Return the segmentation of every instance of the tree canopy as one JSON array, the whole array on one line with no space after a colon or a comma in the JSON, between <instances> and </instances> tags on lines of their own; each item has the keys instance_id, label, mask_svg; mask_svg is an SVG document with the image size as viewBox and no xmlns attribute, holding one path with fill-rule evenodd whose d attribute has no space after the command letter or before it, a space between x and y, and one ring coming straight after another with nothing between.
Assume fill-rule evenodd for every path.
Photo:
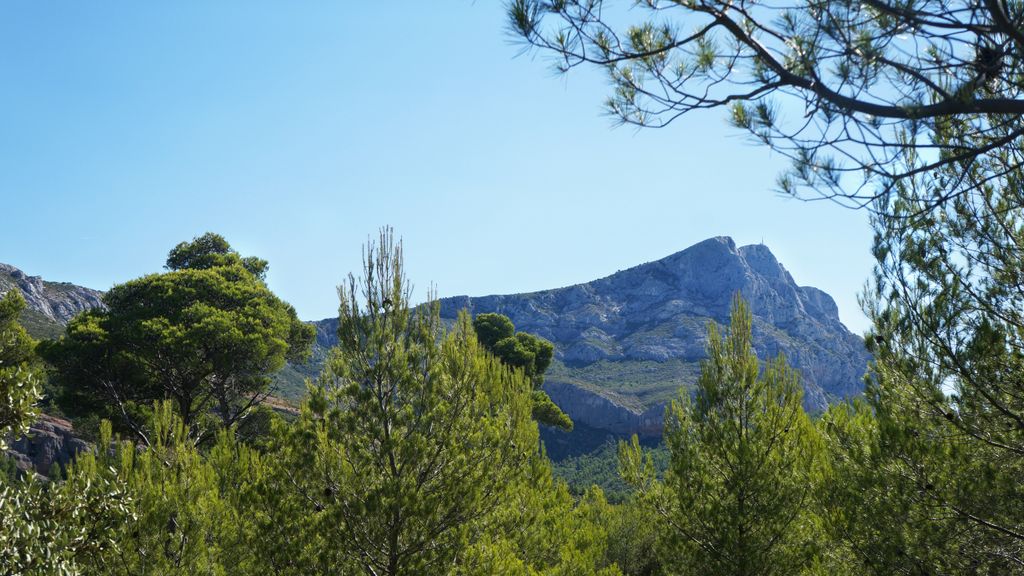
<instances>
[{"instance_id":1,"label":"tree canopy","mask_svg":"<svg viewBox=\"0 0 1024 576\"><path fill-rule=\"evenodd\" d=\"M589 64L605 69L612 87L606 110L619 121L642 126L663 126L692 111L726 108L733 124L793 160L793 167L779 178L779 189L798 196L832 198L849 205L884 211L887 205L874 202L898 193L897 183L910 179L938 179L937 168L989 165L1000 154L1004 160L987 167L977 180L957 174L924 206L931 209L950 197L979 193L986 182L1022 167L1021 145L1024 139L1024 3L1007 1L888 0L852 1L794 0L779 2L690 0L674 2L651 0L632 2L633 11L611 0L514 0L508 3L510 28L524 43L552 55L559 72Z\"/></svg>"},{"instance_id":2,"label":"tree canopy","mask_svg":"<svg viewBox=\"0 0 1024 576\"><path fill-rule=\"evenodd\" d=\"M165 268L172 271L189 269L202 270L225 266L240 265L260 280L264 280L269 264L264 260L254 257L243 257L231 248L225 238L218 234L212 233L207 233L202 236L195 238L191 241L180 243L171 250L166 261Z\"/></svg>"},{"instance_id":3,"label":"tree canopy","mask_svg":"<svg viewBox=\"0 0 1024 576\"><path fill-rule=\"evenodd\" d=\"M554 355L554 346L550 341L529 333L516 331L511 319L501 314L493 313L482 313L475 317L472 325L480 344L504 364L512 368L522 370L533 386L533 418L543 424L566 430L572 430L573 426L572 420L551 399L541 388L544 380L544 374L550 365Z\"/></svg>"},{"instance_id":4,"label":"tree canopy","mask_svg":"<svg viewBox=\"0 0 1024 576\"><path fill-rule=\"evenodd\" d=\"M507 365L524 370L525 375L534 383L534 388L539 388L543 383L545 373L553 358L554 346L550 341L526 332L516 332L514 324L507 316L494 313L484 313L476 316L473 321L473 327L482 346L500 359Z\"/></svg>"},{"instance_id":5,"label":"tree canopy","mask_svg":"<svg viewBox=\"0 0 1024 576\"><path fill-rule=\"evenodd\" d=\"M182 419L198 434L205 434L210 428L200 424L213 413L225 427L243 420L267 393L271 375L289 360L301 360L309 354L315 330L298 319L294 309L271 293L262 279L268 265L260 259L240 257L218 234L207 234L172 249L167 261L168 272L152 274L114 287L104 295L105 310L89 310L70 321L65 337L42 347L43 356L55 367L54 375L67 395L63 403L72 411L89 408L115 420L145 437L138 412L147 408L153 400L172 399Z\"/></svg>"}]
</instances>

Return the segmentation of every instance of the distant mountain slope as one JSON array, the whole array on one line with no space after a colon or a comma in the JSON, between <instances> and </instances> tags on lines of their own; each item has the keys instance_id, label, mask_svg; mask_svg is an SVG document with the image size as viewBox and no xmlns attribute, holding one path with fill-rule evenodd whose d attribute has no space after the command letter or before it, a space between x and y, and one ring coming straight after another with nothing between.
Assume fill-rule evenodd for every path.
<instances>
[{"instance_id":1,"label":"distant mountain slope","mask_svg":"<svg viewBox=\"0 0 1024 576\"><path fill-rule=\"evenodd\" d=\"M673 255L584 284L526 294L443 298L442 317L454 318L463 307L475 314L494 311L511 317L517 328L540 335L556 343L556 358L544 384L552 398L579 423L616 433L659 434L665 402L675 396L680 387L694 384L704 352L708 321L726 325L733 295L738 291L749 301L754 317L754 338L757 355L764 360L781 352L802 372L807 407L820 410L831 400L850 397L862 391L861 379L869 358L861 339L843 326L832 298L816 288L798 286L765 245L736 246L730 237L712 238Z\"/></svg>"},{"instance_id":2,"label":"distant mountain slope","mask_svg":"<svg viewBox=\"0 0 1024 576\"><path fill-rule=\"evenodd\" d=\"M101 300L103 292L68 283L43 281L39 276L29 276L12 265L0 263L0 296L13 288L18 288L26 300L27 306L21 317L22 323L34 338L52 338L60 335L63 331L63 327L71 317L84 310L97 307L105 307Z\"/></svg>"},{"instance_id":3,"label":"distant mountain slope","mask_svg":"<svg viewBox=\"0 0 1024 576\"><path fill-rule=\"evenodd\" d=\"M869 358L861 339L842 326L833 298L818 289L798 285L765 245L737 247L730 237L709 239L675 254L585 284L525 294L446 298L441 301L442 317L453 320L464 307L473 313L496 312L508 315L519 329L538 334L556 344L556 358L548 372L545 387L553 399L577 422L587 426L596 442L601 442L600 433L659 435L665 402L695 382L704 353L707 322L726 324L733 294L738 291L751 303L756 351L762 360L782 352L802 372L808 408L821 409L831 400L849 397L861 392L861 379ZM30 305L23 320L35 337L58 336L67 320L81 310L102 305L101 292L65 283L47 282L0 263L0 294L18 286ZM278 394L294 400L304 394L304 379L317 376L328 349L336 343L337 318L316 321L317 343L310 363L287 367L277 376ZM580 438L553 435L561 442L575 443Z\"/></svg>"}]
</instances>

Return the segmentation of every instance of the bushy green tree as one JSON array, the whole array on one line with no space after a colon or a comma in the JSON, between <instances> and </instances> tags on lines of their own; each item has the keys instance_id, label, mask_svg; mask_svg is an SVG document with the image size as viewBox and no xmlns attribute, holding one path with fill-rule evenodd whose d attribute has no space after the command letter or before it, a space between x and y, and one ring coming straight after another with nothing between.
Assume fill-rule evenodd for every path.
<instances>
[{"instance_id":1,"label":"bushy green tree","mask_svg":"<svg viewBox=\"0 0 1024 576\"><path fill-rule=\"evenodd\" d=\"M71 415L95 411L128 427L141 438L148 436L141 425L145 410L155 400L172 399L186 426L197 436L212 436L209 420L212 414L225 427L242 421L267 394L271 375L282 367L286 360L300 360L308 355L314 335L314 328L298 320L294 309L271 293L262 279L268 265L263 260L241 257L219 235L207 234L173 249L167 259L168 272L149 275L114 287L103 296L108 309L87 311L70 320L65 337L42 348L43 355L54 367L54 377L66 394L63 404Z\"/></svg>"},{"instance_id":2,"label":"bushy green tree","mask_svg":"<svg viewBox=\"0 0 1024 576\"><path fill-rule=\"evenodd\" d=\"M521 370L532 383L534 390L532 394L533 418L539 423L571 431L573 427L572 420L551 399L541 388L544 380L544 374L553 359L554 346L550 341L529 333L515 331L514 325L508 317L494 313L484 313L476 316L473 321L473 327L479 342L486 350L497 357L507 366Z\"/></svg>"},{"instance_id":3,"label":"bushy green tree","mask_svg":"<svg viewBox=\"0 0 1024 576\"><path fill-rule=\"evenodd\" d=\"M1024 491L1019 480L1024 474L1024 293L1020 288L1024 274L1024 189L1019 171L1006 171L1001 178L988 181L975 196L950 197L941 210L926 210L932 201L949 189L910 181L883 215L875 216L877 270L866 304L874 326L866 341L875 358L866 392L866 406L833 411L826 433L837 457L831 517L840 519L837 530L871 573L946 573L969 574L1019 573L1024 565ZM966 161L940 173L943 179L983 182L992 166ZM996 157L1017 154L1012 149L995 152Z\"/></svg>"},{"instance_id":4,"label":"bushy green tree","mask_svg":"<svg viewBox=\"0 0 1024 576\"><path fill-rule=\"evenodd\" d=\"M574 501L563 481L553 479L548 459L538 455L531 460L527 475L510 493L509 497L492 518L493 528L468 550L464 561L454 574L481 576L501 575L586 576L617 576L622 573L606 553L608 542L607 518L610 514L609 506L599 488L592 488L578 501Z\"/></svg>"},{"instance_id":5,"label":"bushy green tree","mask_svg":"<svg viewBox=\"0 0 1024 576\"><path fill-rule=\"evenodd\" d=\"M554 346L551 342L532 334L516 331L513 322L504 315L493 313L484 313L476 316L473 321L473 327L479 341L484 348L502 360L506 365L521 369L534 384L535 389L543 384L544 375L553 358Z\"/></svg>"},{"instance_id":6,"label":"bushy green tree","mask_svg":"<svg viewBox=\"0 0 1024 576\"><path fill-rule=\"evenodd\" d=\"M972 545L973 536L953 515L937 513L939 509L929 496L930 492L948 494L956 485L949 473L962 464L956 449L937 435L935 429L907 427L913 434L893 434L892 421L883 424L867 401L858 400L853 403L833 406L821 419L820 428L826 441L827 463L819 482L817 508L832 546L829 553L852 574L976 574L999 573L990 571L991 565L964 563L963 555ZM923 465L931 468L929 483L920 484L917 476ZM913 453L897 447L912 439ZM944 461L942 469L926 463Z\"/></svg>"},{"instance_id":7,"label":"bushy green tree","mask_svg":"<svg viewBox=\"0 0 1024 576\"><path fill-rule=\"evenodd\" d=\"M39 400L40 386L37 362L33 352L35 344L18 322L19 315L26 305L24 299L17 290L10 290L0 300L0 452L6 449L9 436L19 436L24 432L35 415L35 403Z\"/></svg>"},{"instance_id":8,"label":"bushy green tree","mask_svg":"<svg viewBox=\"0 0 1024 576\"><path fill-rule=\"evenodd\" d=\"M90 486L115 486L128 497L123 503L128 517L114 523L110 514L98 516L107 521L100 542L108 540L112 544L99 549L79 562L80 573L109 575L168 574L257 575L270 573L256 545L260 514L265 509L260 500L258 490L267 468L266 461L255 449L236 440L231 430L220 431L216 440L206 451L197 448L189 431L169 401L156 403L151 413L150 444L142 451L132 442L114 442L108 422L102 426L97 445L106 447L81 456L69 469L68 479L63 485L73 493L87 492Z\"/></svg>"},{"instance_id":9,"label":"bushy green tree","mask_svg":"<svg viewBox=\"0 0 1024 576\"><path fill-rule=\"evenodd\" d=\"M477 315L473 321L473 327L479 342L485 349L492 350L499 341L514 337L515 333L515 328L511 319L504 315L495 313L483 313Z\"/></svg>"},{"instance_id":10,"label":"bushy green tree","mask_svg":"<svg viewBox=\"0 0 1024 576\"><path fill-rule=\"evenodd\" d=\"M813 467L820 454L820 440L801 405L802 393L797 374L780 358L766 362L762 373L752 348L751 315L747 307L737 296L726 336L720 337L715 324L709 325L708 359L702 362L701 374L692 398L688 394L667 409L665 437L670 453L670 465L663 482L656 480L650 458L645 458L637 440L620 446L622 474L640 493L641 502L655 512L659 522L661 555L668 574L787 575L810 573L818 564L816 520L812 508Z\"/></svg>"},{"instance_id":11,"label":"bushy green tree","mask_svg":"<svg viewBox=\"0 0 1024 576\"><path fill-rule=\"evenodd\" d=\"M531 393L532 409L532 418L539 423L568 431L573 430L573 423L570 417L542 390L535 390Z\"/></svg>"},{"instance_id":12,"label":"bushy green tree","mask_svg":"<svg viewBox=\"0 0 1024 576\"><path fill-rule=\"evenodd\" d=\"M599 524L609 533L605 555L606 563L617 565L625 576L660 576L666 573L657 552L658 533L659 527L652 510L631 498L617 505L610 506L600 517Z\"/></svg>"},{"instance_id":13,"label":"bushy green tree","mask_svg":"<svg viewBox=\"0 0 1024 576\"><path fill-rule=\"evenodd\" d=\"M874 358L863 403L832 408L822 421L830 452L829 481L824 483L824 518L833 537L844 544L859 569L869 574L983 574L1019 572L1024 560L1024 496L1018 479L1024 475L1022 444L1024 352L1024 299L1019 288L1024 269L1021 254L1024 206L1019 172L1010 171L984 185L977 196L950 197L940 210L930 205L950 190L920 181L905 182L898 199L874 219L877 268L865 303L874 325L866 340ZM940 173L944 180L968 179L980 183L993 166L964 161ZM1017 154L1012 149L999 151L995 157Z\"/></svg>"}]
</instances>

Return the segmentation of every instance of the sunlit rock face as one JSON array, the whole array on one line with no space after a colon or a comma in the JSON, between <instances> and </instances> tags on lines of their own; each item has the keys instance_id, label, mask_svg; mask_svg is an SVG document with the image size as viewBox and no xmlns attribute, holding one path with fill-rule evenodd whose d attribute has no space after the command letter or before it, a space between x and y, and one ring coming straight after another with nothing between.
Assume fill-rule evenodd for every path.
<instances>
[{"instance_id":1,"label":"sunlit rock face","mask_svg":"<svg viewBox=\"0 0 1024 576\"><path fill-rule=\"evenodd\" d=\"M726 325L733 297L737 292L747 300L754 315L754 347L761 360L782 354L802 373L806 407L818 411L832 401L859 394L869 357L862 341L840 322L837 305L829 295L815 288L799 286L765 245L736 246L730 237L714 237L658 261L650 262L585 284L525 294L443 298L442 317L454 318L462 307L474 313L495 312L509 316L520 330L535 333L556 343L556 359L545 384L551 396L576 421L618 433L659 434L664 406L683 387L692 386L699 371L698 363L704 357L708 322Z\"/></svg>"},{"instance_id":2,"label":"sunlit rock face","mask_svg":"<svg viewBox=\"0 0 1024 576\"><path fill-rule=\"evenodd\" d=\"M24 473L35 473L45 476L55 473L57 466L63 472L79 453L88 449L88 444L74 435L73 426L68 420L42 414L32 425L28 433L11 441L5 456L12 459L19 470Z\"/></svg>"},{"instance_id":3,"label":"sunlit rock face","mask_svg":"<svg viewBox=\"0 0 1024 576\"><path fill-rule=\"evenodd\" d=\"M12 265L0 263L0 295L14 288L20 290L25 299L28 308L39 313L57 324L64 324L79 312L93 308L103 308L102 292L67 283L48 282L37 276L30 276Z\"/></svg>"}]
</instances>

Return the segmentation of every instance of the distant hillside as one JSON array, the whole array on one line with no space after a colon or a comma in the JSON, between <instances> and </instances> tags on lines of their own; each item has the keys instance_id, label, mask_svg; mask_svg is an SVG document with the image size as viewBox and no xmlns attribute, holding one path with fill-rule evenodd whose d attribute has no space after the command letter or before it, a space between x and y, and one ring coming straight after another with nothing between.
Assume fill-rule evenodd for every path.
<instances>
[{"instance_id":1,"label":"distant hillside","mask_svg":"<svg viewBox=\"0 0 1024 576\"><path fill-rule=\"evenodd\" d=\"M34 338L53 338L59 336L68 320L81 311L97 307L104 307L102 300L102 292L68 283L43 281L39 276L29 276L14 266L0 263L0 296L13 288L19 289L27 302L27 306L21 317L22 323Z\"/></svg>"},{"instance_id":2,"label":"distant hillside","mask_svg":"<svg viewBox=\"0 0 1024 576\"><path fill-rule=\"evenodd\" d=\"M704 356L707 322L726 324L733 296L738 290L753 308L755 350L762 360L781 353L802 372L807 407L822 410L828 402L859 394L869 357L861 339L849 331L839 320L837 306L830 296L815 288L799 286L764 244L737 247L730 237L712 238L673 255L584 284L526 294L443 298L442 317L454 318L463 307L475 314L494 311L511 317L517 328L545 337L556 344L556 359L548 373L545 386L551 397L577 422L617 434L659 435L665 405L683 387L692 386L699 373L699 362Z\"/></svg>"}]
</instances>

